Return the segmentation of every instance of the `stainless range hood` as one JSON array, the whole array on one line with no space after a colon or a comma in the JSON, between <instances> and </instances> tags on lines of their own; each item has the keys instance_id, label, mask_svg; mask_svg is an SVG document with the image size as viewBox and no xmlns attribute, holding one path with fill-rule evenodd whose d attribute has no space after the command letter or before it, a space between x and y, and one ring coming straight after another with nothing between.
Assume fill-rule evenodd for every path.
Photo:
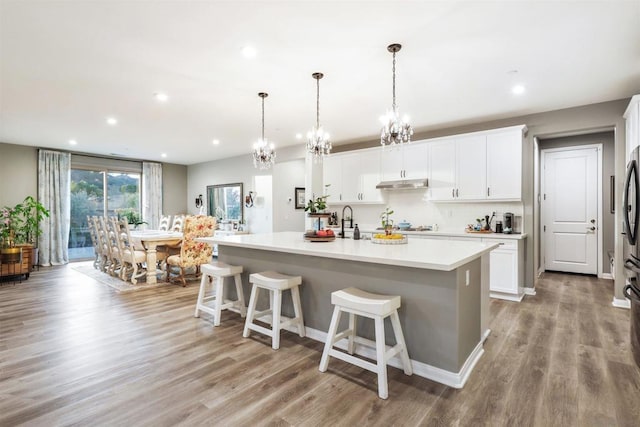
<instances>
[{"instance_id":1,"label":"stainless range hood","mask_svg":"<svg viewBox=\"0 0 640 427\"><path fill-rule=\"evenodd\" d=\"M428 181L425 177L425 179L412 179L392 181L383 181L376 185L377 189L391 190L410 189L424 189L428 188Z\"/></svg>"}]
</instances>

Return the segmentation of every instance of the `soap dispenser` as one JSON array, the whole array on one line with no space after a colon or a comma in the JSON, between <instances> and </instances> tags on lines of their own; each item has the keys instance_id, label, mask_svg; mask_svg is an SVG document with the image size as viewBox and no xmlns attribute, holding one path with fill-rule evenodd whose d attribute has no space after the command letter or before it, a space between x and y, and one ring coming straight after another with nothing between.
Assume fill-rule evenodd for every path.
<instances>
[{"instance_id":1,"label":"soap dispenser","mask_svg":"<svg viewBox=\"0 0 640 427\"><path fill-rule=\"evenodd\" d=\"M353 233L353 239L356 240L360 240L360 231L358 225L359 224L356 224Z\"/></svg>"}]
</instances>

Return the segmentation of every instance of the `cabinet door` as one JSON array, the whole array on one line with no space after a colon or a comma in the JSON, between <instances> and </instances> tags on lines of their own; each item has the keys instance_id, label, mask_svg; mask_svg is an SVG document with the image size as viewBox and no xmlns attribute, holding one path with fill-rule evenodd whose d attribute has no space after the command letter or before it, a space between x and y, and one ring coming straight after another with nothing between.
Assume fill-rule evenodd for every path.
<instances>
[{"instance_id":1,"label":"cabinet door","mask_svg":"<svg viewBox=\"0 0 640 427\"><path fill-rule=\"evenodd\" d=\"M380 181L380 173L381 151L376 149L377 150L363 151L359 156L360 186L360 202L382 202L383 200L381 190L375 188Z\"/></svg>"},{"instance_id":2,"label":"cabinet door","mask_svg":"<svg viewBox=\"0 0 640 427\"><path fill-rule=\"evenodd\" d=\"M486 199L486 136L474 136L464 137L456 139L456 199L461 200L479 200Z\"/></svg>"},{"instance_id":3,"label":"cabinet door","mask_svg":"<svg viewBox=\"0 0 640 427\"><path fill-rule=\"evenodd\" d=\"M517 256L516 250L506 250L498 248L490 252L490 291L501 292L505 293L518 294Z\"/></svg>"},{"instance_id":4,"label":"cabinet door","mask_svg":"<svg viewBox=\"0 0 640 427\"><path fill-rule=\"evenodd\" d=\"M329 200L328 198L329 203L334 202L338 202L342 200L342 156L336 155L332 155L323 159L323 182L326 194L330 195ZM326 187L328 183L330 187ZM306 197L310 199L310 196Z\"/></svg>"},{"instance_id":5,"label":"cabinet door","mask_svg":"<svg viewBox=\"0 0 640 427\"><path fill-rule=\"evenodd\" d=\"M380 167L382 180L386 181L390 181L403 179L402 173L403 169L403 147L396 145L397 146L383 147L379 150L380 156Z\"/></svg>"},{"instance_id":6,"label":"cabinet door","mask_svg":"<svg viewBox=\"0 0 640 427\"><path fill-rule=\"evenodd\" d=\"M429 151L430 171L429 186L430 196L431 200L453 200L454 196L455 182L455 159L456 147L454 142L448 140L429 144Z\"/></svg>"},{"instance_id":7,"label":"cabinet door","mask_svg":"<svg viewBox=\"0 0 640 427\"><path fill-rule=\"evenodd\" d=\"M360 201L360 190L361 186L360 179L360 160L358 154L350 154L342 156L342 201L346 203L351 203Z\"/></svg>"},{"instance_id":8,"label":"cabinet door","mask_svg":"<svg viewBox=\"0 0 640 427\"><path fill-rule=\"evenodd\" d=\"M522 135L521 131L512 131L510 132L487 135L487 147L486 151L487 155L487 199L504 200L521 200L522 174Z\"/></svg>"},{"instance_id":9,"label":"cabinet door","mask_svg":"<svg viewBox=\"0 0 640 427\"><path fill-rule=\"evenodd\" d=\"M424 143L411 143L413 144L406 145L403 150L403 169L404 171L403 178L408 179L421 179L428 178L428 146Z\"/></svg>"},{"instance_id":10,"label":"cabinet door","mask_svg":"<svg viewBox=\"0 0 640 427\"><path fill-rule=\"evenodd\" d=\"M636 102L629 110L628 114L626 118L626 139L627 155L626 160L630 159L630 154L636 147L640 145L640 103Z\"/></svg>"}]
</instances>

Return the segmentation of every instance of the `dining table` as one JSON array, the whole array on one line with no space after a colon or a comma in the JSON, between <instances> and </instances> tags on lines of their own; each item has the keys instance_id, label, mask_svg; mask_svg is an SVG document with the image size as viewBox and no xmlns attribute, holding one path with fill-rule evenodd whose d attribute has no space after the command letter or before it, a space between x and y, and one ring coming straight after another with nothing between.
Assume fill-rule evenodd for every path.
<instances>
[{"instance_id":1,"label":"dining table","mask_svg":"<svg viewBox=\"0 0 640 427\"><path fill-rule=\"evenodd\" d=\"M157 283L157 247L165 245L176 245L184 238L181 232L157 230L133 230L129 233L132 239L135 247L143 247L146 253L147 273L146 280L148 284L153 284ZM165 271L160 271L164 281ZM152 269L156 269L154 274L150 274Z\"/></svg>"}]
</instances>

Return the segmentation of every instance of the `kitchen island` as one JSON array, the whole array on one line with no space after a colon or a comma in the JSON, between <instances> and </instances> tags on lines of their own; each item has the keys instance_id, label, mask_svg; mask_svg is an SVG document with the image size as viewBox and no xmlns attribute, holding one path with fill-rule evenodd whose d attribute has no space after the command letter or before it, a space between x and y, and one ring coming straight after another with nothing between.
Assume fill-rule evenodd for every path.
<instances>
[{"instance_id":1,"label":"kitchen island","mask_svg":"<svg viewBox=\"0 0 640 427\"><path fill-rule=\"evenodd\" d=\"M333 308L330 297L331 292L351 286L379 294L400 295L403 301L399 314L415 374L455 387L462 387L483 351L481 346L488 332L487 325L489 293L488 280L489 252L499 245L470 242L419 240L400 245L380 245L368 240L337 239L331 242L307 242L299 232L276 233L204 238L199 240L218 245L219 260L244 267L243 280L245 295L250 293L248 274L272 269L284 274L302 276L301 296L307 336L324 342L329 325ZM373 339L373 324L367 319L359 319L358 334ZM285 297L283 301L283 315L293 316L291 300ZM373 357L374 351L360 345L358 352L365 356ZM390 324L386 324L386 337L392 339ZM390 365L400 366L399 360L391 360Z\"/></svg>"}]
</instances>

